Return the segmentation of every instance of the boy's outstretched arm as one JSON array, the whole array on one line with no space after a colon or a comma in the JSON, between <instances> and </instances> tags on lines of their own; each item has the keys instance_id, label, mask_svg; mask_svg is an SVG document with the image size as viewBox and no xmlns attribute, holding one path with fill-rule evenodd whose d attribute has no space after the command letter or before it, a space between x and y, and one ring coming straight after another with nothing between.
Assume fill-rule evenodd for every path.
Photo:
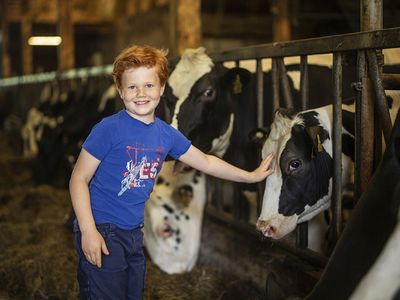
<instances>
[{"instance_id":1,"label":"boy's outstretched arm","mask_svg":"<svg viewBox=\"0 0 400 300\"><path fill-rule=\"evenodd\" d=\"M101 267L101 254L102 252L107 255L109 254L107 247L103 238L96 228L91 208L89 190L88 185L100 162L99 160L82 148L81 152L76 163L72 173L69 185L71 200L78 222L82 237L81 246L87 260L92 264Z\"/></svg>"},{"instance_id":2,"label":"boy's outstretched arm","mask_svg":"<svg viewBox=\"0 0 400 300\"><path fill-rule=\"evenodd\" d=\"M206 154L192 145L179 159L182 162L190 166L207 174L223 179L238 182L254 183L263 180L273 172L273 170L270 166L273 158L272 154L268 155L260 164L258 168L251 172L241 169L230 164L215 156Z\"/></svg>"}]
</instances>

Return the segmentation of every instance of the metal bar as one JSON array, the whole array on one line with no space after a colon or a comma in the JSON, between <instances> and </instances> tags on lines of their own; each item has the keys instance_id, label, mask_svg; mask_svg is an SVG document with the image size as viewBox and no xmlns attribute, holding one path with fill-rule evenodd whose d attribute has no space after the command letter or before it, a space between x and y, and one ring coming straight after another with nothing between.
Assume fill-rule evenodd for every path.
<instances>
[{"instance_id":1,"label":"metal bar","mask_svg":"<svg viewBox=\"0 0 400 300\"><path fill-rule=\"evenodd\" d=\"M307 248L308 246L308 222L305 222L298 224L296 230L296 247L301 248Z\"/></svg>"},{"instance_id":2,"label":"metal bar","mask_svg":"<svg viewBox=\"0 0 400 300\"><path fill-rule=\"evenodd\" d=\"M271 243L288 251L293 254L298 256L316 266L320 267L324 267L327 263L328 259L326 257L306 248L295 248L291 243L284 239L278 240L264 239L263 241L266 243L271 244ZM206 206L205 211L208 217L210 217L214 220L220 222L228 224L237 230L246 234L255 235L259 238L260 233L254 230L254 226L246 222L238 220L233 220L232 215L228 214L224 212L221 213L217 211L212 207Z\"/></svg>"},{"instance_id":3,"label":"metal bar","mask_svg":"<svg viewBox=\"0 0 400 300\"><path fill-rule=\"evenodd\" d=\"M300 61L300 76L301 98L302 110L305 110L309 108L309 93L308 72L308 58L306 55L302 55Z\"/></svg>"},{"instance_id":4,"label":"metal bar","mask_svg":"<svg viewBox=\"0 0 400 300\"><path fill-rule=\"evenodd\" d=\"M282 56L281 58L277 58L277 64L279 71L279 76L283 93L283 97L285 106L287 108L294 108L292 94L286 69Z\"/></svg>"},{"instance_id":5,"label":"metal bar","mask_svg":"<svg viewBox=\"0 0 400 300\"><path fill-rule=\"evenodd\" d=\"M276 58L272 59L272 86L273 104L272 102L273 108L273 113L280 107L280 103L279 84L279 72Z\"/></svg>"},{"instance_id":6,"label":"metal bar","mask_svg":"<svg viewBox=\"0 0 400 300\"><path fill-rule=\"evenodd\" d=\"M300 59L300 77L301 99L301 104L302 110L308 109L309 103L309 95L308 72L308 65L307 61L308 59L306 55L302 55ZM303 222L297 226L296 239L296 246L300 248L308 248L308 222Z\"/></svg>"},{"instance_id":7,"label":"metal bar","mask_svg":"<svg viewBox=\"0 0 400 300\"><path fill-rule=\"evenodd\" d=\"M334 53L333 60L333 86L334 90L333 117L333 163L334 167L333 172L333 179L332 202L331 206L333 214L332 217L332 241L336 244L341 232L341 225L342 223L341 218L342 202L341 204L342 190L341 184L342 178L342 106L342 53Z\"/></svg>"},{"instance_id":8,"label":"metal bar","mask_svg":"<svg viewBox=\"0 0 400 300\"><path fill-rule=\"evenodd\" d=\"M260 128L264 126L264 101L263 97L264 93L264 84L263 79L262 63L261 59L257 59L256 62L257 85L257 124Z\"/></svg>"},{"instance_id":9,"label":"metal bar","mask_svg":"<svg viewBox=\"0 0 400 300\"><path fill-rule=\"evenodd\" d=\"M369 72L371 78L373 82L374 89L376 98L376 106L380 123L382 127L384 138L386 143L390 142L389 141L392 128L392 123L390 117L385 91L384 92L382 81L380 77L379 71L379 67L376 54L373 50L369 50L367 53Z\"/></svg>"},{"instance_id":10,"label":"metal bar","mask_svg":"<svg viewBox=\"0 0 400 300\"><path fill-rule=\"evenodd\" d=\"M113 65L106 65L104 66L89 67L85 68L73 69L62 72L48 72L35 74L16 77L12 77L0 80L0 87L6 87L18 85L39 83L52 81L56 79L66 80L71 79L83 78L95 76L111 75L113 69Z\"/></svg>"},{"instance_id":11,"label":"metal bar","mask_svg":"<svg viewBox=\"0 0 400 300\"><path fill-rule=\"evenodd\" d=\"M367 76L367 69L365 51L358 51L358 71L359 91L356 103L355 142L355 199L358 199L367 187L373 172L374 124L374 103L372 97L371 84L369 79Z\"/></svg>"},{"instance_id":12,"label":"metal bar","mask_svg":"<svg viewBox=\"0 0 400 300\"><path fill-rule=\"evenodd\" d=\"M284 42L278 42L246 47L209 54L214 61L227 61L279 57L308 55L346 51L371 49L378 48L383 49L400 47L400 27L395 27L387 29L368 31L339 35Z\"/></svg>"}]
</instances>

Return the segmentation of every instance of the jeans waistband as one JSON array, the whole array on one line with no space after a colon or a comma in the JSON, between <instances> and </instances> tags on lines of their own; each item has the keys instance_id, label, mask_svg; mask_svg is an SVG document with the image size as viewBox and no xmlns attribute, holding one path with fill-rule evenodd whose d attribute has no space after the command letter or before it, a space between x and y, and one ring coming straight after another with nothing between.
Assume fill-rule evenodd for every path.
<instances>
[{"instance_id":1,"label":"jeans waistband","mask_svg":"<svg viewBox=\"0 0 400 300\"><path fill-rule=\"evenodd\" d=\"M123 231L130 231L141 230L144 226L144 224L142 223L138 226L132 229L124 229L120 228L114 224L110 223L105 223L101 224L96 224L96 228L99 230L104 230L109 232L117 230L117 229ZM80 231L79 226L77 219L75 219L74 222L73 231L75 232Z\"/></svg>"}]
</instances>

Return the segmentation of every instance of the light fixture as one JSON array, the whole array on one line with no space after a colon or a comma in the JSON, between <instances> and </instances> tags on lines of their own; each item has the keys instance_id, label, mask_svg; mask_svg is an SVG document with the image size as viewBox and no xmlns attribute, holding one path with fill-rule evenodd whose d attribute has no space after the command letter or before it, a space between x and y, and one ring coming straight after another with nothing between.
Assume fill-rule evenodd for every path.
<instances>
[{"instance_id":1,"label":"light fixture","mask_svg":"<svg viewBox=\"0 0 400 300\"><path fill-rule=\"evenodd\" d=\"M32 46L57 46L61 44L62 40L60 36L33 36L28 39L28 44Z\"/></svg>"}]
</instances>

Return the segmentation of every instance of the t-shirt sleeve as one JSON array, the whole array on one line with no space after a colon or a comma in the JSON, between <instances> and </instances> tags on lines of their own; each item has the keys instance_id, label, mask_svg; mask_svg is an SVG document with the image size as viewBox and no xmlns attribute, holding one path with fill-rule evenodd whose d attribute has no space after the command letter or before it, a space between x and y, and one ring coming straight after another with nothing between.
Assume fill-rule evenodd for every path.
<instances>
[{"instance_id":1,"label":"t-shirt sleeve","mask_svg":"<svg viewBox=\"0 0 400 300\"><path fill-rule=\"evenodd\" d=\"M188 150L191 145L191 141L188 139L180 132L176 129L170 126L173 139L173 143L171 148L168 154L173 158L176 160Z\"/></svg>"},{"instance_id":2,"label":"t-shirt sleeve","mask_svg":"<svg viewBox=\"0 0 400 300\"><path fill-rule=\"evenodd\" d=\"M112 142L111 140L112 134L111 135L112 129L111 131L110 125L103 121L101 121L94 126L91 131L89 135L83 143L82 147L97 159L102 160L110 150Z\"/></svg>"}]
</instances>

